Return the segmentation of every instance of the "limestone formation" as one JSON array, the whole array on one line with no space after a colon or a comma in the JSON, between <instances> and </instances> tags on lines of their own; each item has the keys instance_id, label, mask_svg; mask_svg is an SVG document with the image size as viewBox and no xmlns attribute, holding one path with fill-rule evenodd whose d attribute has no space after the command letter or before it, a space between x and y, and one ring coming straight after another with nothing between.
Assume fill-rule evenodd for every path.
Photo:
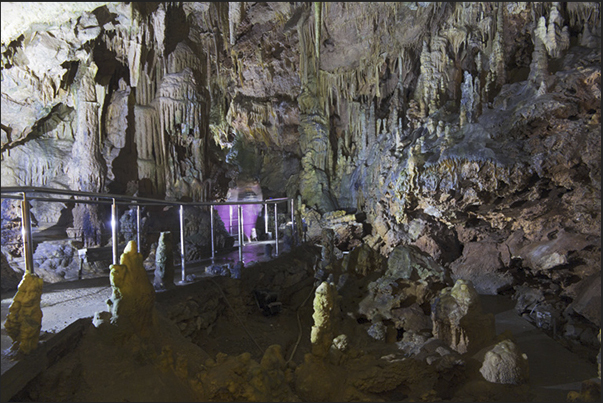
<instances>
[{"instance_id":1,"label":"limestone formation","mask_svg":"<svg viewBox=\"0 0 603 403\"><path fill-rule=\"evenodd\" d=\"M396 328L408 330L417 330L416 326L422 328L429 320L420 308L409 311L402 308L414 304L426 304L444 287L443 278L444 269L429 257L413 246L398 245L390 255L387 262L387 269L383 275L376 280L369 283L367 287L367 292L358 305L358 314L370 320L393 320Z\"/></svg>"},{"instance_id":2,"label":"limestone formation","mask_svg":"<svg viewBox=\"0 0 603 403\"><path fill-rule=\"evenodd\" d=\"M475 352L489 343L495 337L494 317L491 313L487 314L483 313L478 295L471 282L459 279L453 287L447 287L443 289L433 303L431 314L433 326L432 332L435 337L444 341L453 349L460 353Z\"/></svg>"},{"instance_id":3,"label":"limestone formation","mask_svg":"<svg viewBox=\"0 0 603 403\"><path fill-rule=\"evenodd\" d=\"M389 256L387 264L388 268L385 275L396 279L413 280L425 279L429 277L433 277L438 279L443 280L444 276L444 268L440 266L437 262L414 246L410 245L397 245Z\"/></svg>"},{"instance_id":4,"label":"limestone formation","mask_svg":"<svg viewBox=\"0 0 603 403\"><path fill-rule=\"evenodd\" d=\"M119 332L126 335L136 334L142 336L150 336L156 323L155 298L155 291L148 277L142 261L142 255L136 251L136 241L129 241L120 258L120 264L111 265L110 277L112 290L112 297L106 301L111 313L110 323L116 326Z\"/></svg>"},{"instance_id":5,"label":"limestone formation","mask_svg":"<svg viewBox=\"0 0 603 403\"><path fill-rule=\"evenodd\" d=\"M155 275L153 285L156 290L163 290L175 287L174 286L174 262L172 238L171 232L161 232L155 256Z\"/></svg>"},{"instance_id":6,"label":"limestone formation","mask_svg":"<svg viewBox=\"0 0 603 403\"><path fill-rule=\"evenodd\" d=\"M29 354L37 347L39 339L42 322L41 298L43 285L43 281L39 276L27 270L18 286L17 291L9 308L9 312L4 326L8 334L13 341L10 349L15 353L20 352L24 354Z\"/></svg>"},{"instance_id":7,"label":"limestone formation","mask_svg":"<svg viewBox=\"0 0 603 403\"><path fill-rule=\"evenodd\" d=\"M320 284L316 290L313 304L314 308L314 315L313 313L314 324L311 331L312 352L316 357L325 358L329 352L334 337L335 327L338 310L338 303L337 299L338 295L334 284L325 281Z\"/></svg>"},{"instance_id":8,"label":"limestone formation","mask_svg":"<svg viewBox=\"0 0 603 403\"><path fill-rule=\"evenodd\" d=\"M293 393L289 385L291 378L290 370L286 369L285 361L282 355L281 346L273 345L267 348L260 362L253 360L249 353L243 353L237 356L229 356L222 353L218 354L215 360L209 358L205 363L204 368L188 381L199 398L204 400L241 401L297 401L297 397Z\"/></svg>"},{"instance_id":9,"label":"limestone formation","mask_svg":"<svg viewBox=\"0 0 603 403\"><path fill-rule=\"evenodd\" d=\"M509 384L518 385L527 382L529 375L529 366L526 354L522 353L514 342L508 339L498 343L491 349L486 352L480 371L480 372L487 381L494 383Z\"/></svg>"},{"instance_id":10,"label":"limestone formation","mask_svg":"<svg viewBox=\"0 0 603 403\"><path fill-rule=\"evenodd\" d=\"M505 273L505 269L511 264L511 257L507 247L504 245L498 245L494 243L480 242L468 242L464 244L462 256L450 265L451 277L454 280L461 279L470 280L477 291L481 294L494 295L505 289L509 289L513 282L513 278L509 273Z\"/></svg>"},{"instance_id":11,"label":"limestone formation","mask_svg":"<svg viewBox=\"0 0 603 403\"><path fill-rule=\"evenodd\" d=\"M446 292L430 312L429 298L452 280L470 280L479 294L512 293L520 313L546 331L556 330L569 348L593 350L600 321L601 12L599 2L322 2L20 3L2 2L2 124L0 130L2 186L28 186L149 197L159 200L225 200L229 186L246 176L259 178L264 198L295 198L299 231L307 224L307 244L320 244L323 228L335 231L331 274L340 294L355 294L348 312L358 320L382 321L390 327L423 331L430 313L438 336L460 349L472 344L471 325L483 319ZM38 243L39 275L49 282L73 279L69 253L41 256L52 247L44 237L63 233L73 247L107 246L110 216L104 205L80 204L78 199L57 202L32 201L33 229L43 241ZM210 256L209 215L203 208L185 206L185 260L200 260ZM163 231L179 232L177 208L149 208L140 250L152 267L155 255L146 255ZM22 260L19 211L2 199L2 252L17 273ZM416 247L438 264L404 264L409 256L399 245ZM230 247L235 241L216 218L215 241L218 250ZM352 386L334 398L372 399ZM133 240L133 216L121 235ZM326 366L315 373L336 381ZM422 398L446 397L439 390ZM288 274L280 274L283 283L293 281ZM103 267L86 274L103 275ZM326 394L300 398L324 399Z\"/></svg>"},{"instance_id":12,"label":"limestone formation","mask_svg":"<svg viewBox=\"0 0 603 403\"><path fill-rule=\"evenodd\" d=\"M10 290L12 291L17 289L22 277L17 271L15 271L8 261L4 253L1 253L0 259L2 280L0 284L1 289L2 293L6 292Z\"/></svg>"}]
</instances>

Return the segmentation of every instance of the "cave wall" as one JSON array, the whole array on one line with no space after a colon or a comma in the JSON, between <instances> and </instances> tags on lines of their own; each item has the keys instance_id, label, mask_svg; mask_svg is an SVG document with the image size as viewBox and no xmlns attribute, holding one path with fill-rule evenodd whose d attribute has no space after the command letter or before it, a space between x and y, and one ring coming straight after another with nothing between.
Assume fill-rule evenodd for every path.
<instances>
[{"instance_id":1,"label":"cave wall","mask_svg":"<svg viewBox=\"0 0 603 403\"><path fill-rule=\"evenodd\" d=\"M264 195L297 197L299 210L323 213L335 210L365 213L370 226L364 242L387 257L398 244L413 244L443 263L455 278L470 278L481 293L498 293L525 283L544 290L543 300L552 296L600 326L600 112L600 3L412 3L184 3L69 3L45 9L40 2L24 13L16 3L2 3L2 186L44 186L175 199L204 200L225 197L229 181L259 179ZM58 221L62 209L33 208L39 223ZM102 221L103 210L73 211L73 219ZM15 24L19 11L30 20Z\"/></svg>"}]
</instances>

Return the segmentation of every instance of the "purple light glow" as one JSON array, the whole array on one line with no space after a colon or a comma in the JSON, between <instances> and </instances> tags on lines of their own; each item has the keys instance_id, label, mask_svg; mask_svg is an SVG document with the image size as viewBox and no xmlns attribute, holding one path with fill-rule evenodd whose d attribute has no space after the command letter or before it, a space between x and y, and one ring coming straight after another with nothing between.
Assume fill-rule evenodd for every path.
<instances>
[{"instance_id":1,"label":"purple light glow","mask_svg":"<svg viewBox=\"0 0 603 403\"><path fill-rule=\"evenodd\" d=\"M230 234L234 234L238 233L238 205L219 205L215 207L227 230ZM242 212L244 229L244 233L249 240L253 228L255 228L257 219L263 208L262 204L254 205L247 204L249 205L242 205Z\"/></svg>"},{"instance_id":2,"label":"purple light glow","mask_svg":"<svg viewBox=\"0 0 603 403\"><path fill-rule=\"evenodd\" d=\"M255 228L257 219L263 208L262 200L263 200L262 192L258 182L251 182L249 183L241 183L238 187L229 189L227 197L228 202L247 201L258 201L258 204L247 204L241 205L243 224L243 232L247 239L250 239L252 231ZM219 205L215 207L224 224L227 231L232 235L238 234L238 205Z\"/></svg>"}]
</instances>

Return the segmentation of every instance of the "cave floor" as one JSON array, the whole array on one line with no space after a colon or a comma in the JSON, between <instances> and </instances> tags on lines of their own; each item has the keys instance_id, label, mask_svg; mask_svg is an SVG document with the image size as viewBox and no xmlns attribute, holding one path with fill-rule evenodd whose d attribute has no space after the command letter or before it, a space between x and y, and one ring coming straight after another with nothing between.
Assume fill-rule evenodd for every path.
<instances>
[{"instance_id":1,"label":"cave floor","mask_svg":"<svg viewBox=\"0 0 603 403\"><path fill-rule=\"evenodd\" d=\"M549 402L556 401L567 401L567 392L572 391L579 391L582 381L597 377L596 365L571 352L542 331L516 314L513 301L504 296L489 296L485 295L481 297L484 311L493 313L495 317L497 335L507 330L512 332L520 349L528 355L530 371L529 386L535 401ZM311 301L303 306L303 336L297 351L292 348L299 335L296 312L285 309L279 315L265 317L259 313L241 318L232 318L229 323L225 321L219 321L203 343L198 343L202 350L210 356L214 356L218 352L234 355L246 351L257 357L261 355L261 346L279 344L284 346L283 353L286 360L294 352L294 362L302 362L304 352L309 351L309 331L312 306ZM49 341L56 336L64 329L79 318L92 317L95 312L108 310L105 302L111 294L111 288L107 277L45 285L42 301L43 319L41 341ZM10 347L11 341L4 328L4 324L12 298L12 294L2 294L2 352ZM2 375L16 363L2 355ZM203 274L203 268L191 268L190 272L197 271ZM181 284L176 286L176 293L178 288L187 285ZM390 349L396 346L390 343Z\"/></svg>"}]
</instances>

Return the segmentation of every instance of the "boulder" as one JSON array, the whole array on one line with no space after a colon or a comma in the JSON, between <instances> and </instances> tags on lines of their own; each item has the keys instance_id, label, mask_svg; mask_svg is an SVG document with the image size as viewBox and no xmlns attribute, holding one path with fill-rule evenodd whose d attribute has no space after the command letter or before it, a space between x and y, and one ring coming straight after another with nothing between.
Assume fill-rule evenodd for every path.
<instances>
[{"instance_id":1,"label":"boulder","mask_svg":"<svg viewBox=\"0 0 603 403\"><path fill-rule=\"evenodd\" d=\"M571 295L575 295L574 301L570 304L568 308L581 315L599 327L601 324L601 274L599 273L586 278L571 286Z\"/></svg>"},{"instance_id":2,"label":"boulder","mask_svg":"<svg viewBox=\"0 0 603 403\"><path fill-rule=\"evenodd\" d=\"M3 293L6 291L15 291L23 275L23 273L18 272L11 267L4 253L1 253L1 276L2 280L0 283L1 289Z\"/></svg>"},{"instance_id":3,"label":"boulder","mask_svg":"<svg viewBox=\"0 0 603 403\"><path fill-rule=\"evenodd\" d=\"M528 380L529 372L529 366L526 354L521 353L517 345L507 338L497 344L485 354L484 361L479 371L487 381L494 383L520 385Z\"/></svg>"},{"instance_id":4,"label":"boulder","mask_svg":"<svg viewBox=\"0 0 603 403\"><path fill-rule=\"evenodd\" d=\"M432 325L430 317L424 313L422 308L416 303L415 303L408 307L392 309L392 318L397 328L401 328L407 331L411 330L417 332L431 329Z\"/></svg>"},{"instance_id":5,"label":"boulder","mask_svg":"<svg viewBox=\"0 0 603 403\"><path fill-rule=\"evenodd\" d=\"M492 242L469 242L464 245L462 256L450 264L451 276L454 281L458 279L470 280L479 294L496 295L502 290L511 286L514 280L511 274L504 269L510 265L511 257L507 247L505 245Z\"/></svg>"},{"instance_id":6,"label":"boulder","mask_svg":"<svg viewBox=\"0 0 603 403\"><path fill-rule=\"evenodd\" d=\"M428 277L433 276L443 279L444 275L444 271L443 267L430 257L415 246L409 245L397 245L388 257L386 276L398 279L408 279L413 280L424 279Z\"/></svg>"}]
</instances>

